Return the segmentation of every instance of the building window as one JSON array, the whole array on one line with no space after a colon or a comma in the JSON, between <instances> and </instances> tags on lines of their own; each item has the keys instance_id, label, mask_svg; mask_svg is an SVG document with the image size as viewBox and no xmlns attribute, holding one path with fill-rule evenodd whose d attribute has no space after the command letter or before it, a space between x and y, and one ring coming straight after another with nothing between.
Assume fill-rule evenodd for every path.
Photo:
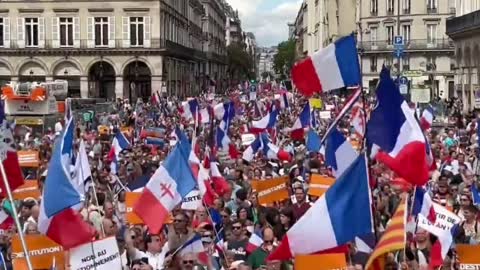
<instances>
[{"instance_id":1,"label":"building window","mask_svg":"<svg viewBox=\"0 0 480 270\"><path fill-rule=\"evenodd\" d=\"M437 24L427 24L427 43L428 45L432 45L436 44L437 34Z\"/></svg>"},{"instance_id":2,"label":"building window","mask_svg":"<svg viewBox=\"0 0 480 270\"><path fill-rule=\"evenodd\" d=\"M404 55L402 59L402 68L405 72L406 71L410 69L410 60L408 55Z\"/></svg>"},{"instance_id":3,"label":"building window","mask_svg":"<svg viewBox=\"0 0 480 270\"><path fill-rule=\"evenodd\" d=\"M5 30L4 23L4 19L0 17L0 47L3 47L4 45L4 36L5 36L4 34Z\"/></svg>"},{"instance_id":4,"label":"building window","mask_svg":"<svg viewBox=\"0 0 480 270\"><path fill-rule=\"evenodd\" d=\"M427 13L437 13L437 0L427 0Z\"/></svg>"},{"instance_id":5,"label":"building window","mask_svg":"<svg viewBox=\"0 0 480 270\"><path fill-rule=\"evenodd\" d=\"M26 46L31 47L35 47L39 45L39 22L38 18L25 18L25 28Z\"/></svg>"},{"instance_id":6,"label":"building window","mask_svg":"<svg viewBox=\"0 0 480 270\"><path fill-rule=\"evenodd\" d=\"M436 69L436 56L427 56L426 70L429 71L435 71Z\"/></svg>"},{"instance_id":7,"label":"building window","mask_svg":"<svg viewBox=\"0 0 480 270\"><path fill-rule=\"evenodd\" d=\"M386 37L387 45L393 45L394 35L394 26L392 25L388 25L390 26L386 26Z\"/></svg>"},{"instance_id":8,"label":"building window","mask_svg":"<svg viewBox=\"0 0 480 270\"><path fill-rule=\"evenodd\" d=\"M411 10L411 0L403 0L403 13L406 14L410 14Z\"/></svg>"},{"instance_id":9,"label":"building window","mask_svg":"<svg viewBox=\"0 0 480 270\"><path fill-rule=\"evenodd\" d=\"M395 5L395 0L387 0L387 15L393 15L395 11L394 7Z\"/></svg>"},{"instance_id":10,"label":"building window","mask_svg":"<svg viewBox=\"0 0 480 270\"><path fill-rule=\"evenodd\" d=\"M143 46L144 44L144 17L130 17L130 42L132 46Z\"/></svg>"},{"instance_id":11,"label":"building window","mask_svg":"<svg viewBox=\"0 0 480 270\"><path fill-rule=\"evenodd\" d=\"M388 56L386 56L385 61L385 63L384 63L386 67L390 68L392 66L393 60L392 62L392 57Z\"/></svg>"},{"instance_id":12,"label":"building window","mask_svg":"<svg viewBox=\"0 0 480 270\"><path fill-rule=\"evenodd\" d=\"M377 41L377 32L378 28L377 27L374 27L370 28L370 33L371 45L374 46L376 45Z\"/></svg>"},{"instance_id":13,"label":"building window","mask_svg":"<svg viewBox=\"0 0 480 270\"><path fill-rule=\"evenodd\" d=\"M377 56L371 56L370 59L370 71L373 72L377 72Z\"/></svg>"},{"instance_id":14,"label":"building window","mask_svg":"<svg viewBox=\"0 0 480 270\"><path fill-rule=\"evenodd\" d=\"M74 41L73 34L74 23L73 22L73 18L65 18L61 17L60 19L59 17L60 35L60 46L68 47L69 46L73 46Z\"/></svg>"},{"instance_id":15,"label":"building window","mask_svg":"<svg viewBox=\"0 0 480 270\"><path fill-rule=\"evenodd\" d=\"M372 15L374 15L378 14L378 0L371 0L370 3L370 10Z\"/></svg>"},{"instance_id":16,"label":"building window","mask_svg":"<svg viewBox=\"0 0 480 270\"><path fill-rule=\"evenodd\" d=\"M109 24L109 18L107 17L95 17L94 20L94 24L95 24L94 28L95 34L95 45L98 46L108 46L109 36L109 30L108 32Z\"/></svg>"},{"instance_id":17,"label":"building window","mask_svg":"<svg viewBox=\"0 0 480 270\"><path fill-rule=\"evenodd\" d=\"M409 25L403 25L402 28L402 33L405 46L406 44L407 46L410 40L411 28L411 26Z\"/></svg>"}]
</instances>

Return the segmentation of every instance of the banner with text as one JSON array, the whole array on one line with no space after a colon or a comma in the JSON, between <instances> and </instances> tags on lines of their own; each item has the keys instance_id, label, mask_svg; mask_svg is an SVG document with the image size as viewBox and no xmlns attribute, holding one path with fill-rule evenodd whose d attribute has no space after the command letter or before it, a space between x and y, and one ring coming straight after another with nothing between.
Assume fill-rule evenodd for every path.
<instances>
[{"instance_id":1,"label":"banner with text","mask_svg":"<svg viewBox=\"0 0 480 270\"><path fill-rule=\"evenodd\" d=\"M198 210L196 209L200 206L202 206L202 195L201 197L200 192L198 189L194 189L186 195L182 202L181 209L188 210Z\"/></svg>"},{"instance_id":2,"label":"banner with text","mask_svg":"<svg viewBox=\"0 0 480 270\"><path fill-rule=\"evenodd\" d=\"M458 244L460 245L456 245L456 250L459 258L460 268L461 270L464 269L480 269L480 245L464 245Z\"/></svg>"},{"instance_id":3,"label":"banner with text","mask_svg":"<svg viewBox=\"0 0 480 270\"><path fill-rule=\"evenodd\" d=\"M334 254L304 255L295 256L295 270L308 270L312 269L313 264L317 270L347 270L347 264L345 254L341 253L332 253Z\"/></svg>"},{"instance_id":4,"label":"banner with text","mask_svg":"<svg viewBox=\"0 0 480 270\"><path fill-rule=\"evenodd\" d=\"M25 183L21 186L16 189L12 192L13 198L17 200L23 200L27 198L31 198L38 199L41 195L37 180L25 180Z\"/></svg>"},{"instance_id":5,"label":"banner with text","mask_svg":"<svg viewBox=\"0 0 480 270\"><path fill-rule=\"evenodd\" d=\"M134 225L142 224L144 223L136 214L133 210L133 207L141 195L141 192L126 192L125 205L126 203L126 218L129 224Z\"/></svg>"},{"instance_id":6,"label":"banner with text","mask_svg":"<svg viewBox=\"0 0 480 270\"><path fill-rule=\"evenodd\" d=\"M436 221L434 225L425 217L421 215L418 216L418 226L423 229L437 236L444 235L445 233L449 234L452 227L457 224L461 221L460 217L451 212L444 207L438 204L434 203L434 207L436 214Z\"/></svg>"},{"instance_id":7,"label":"banner with text","mask_svg":"<svg viewBox=\"0 0 480 270\"><path fill-rule=\"evenodd\" d=\"M312 196L314 196L321 197L335 181L335 179L331 177L316 174L312 174L309 186L308 194Z\"/></svg>"},{"instance_id":8,"label":"banner with text","mask_svg":"<svg viewBox=\"0 0 480 270\"><path fill-rule=\"evenodd\" d=\"M279 177L274 179L266 180L255 180L251 182L253 190L257 192L258 196L258 200L260 204L264 205L276 202L279 202L289 198L287 186L288 177Z\"/></svg>"},{"instance_id":9,"label":"banner with text","mask_svg":"<svg viewBox=\"0 0 480 270\"><path fill-rule=\"evenodd\" d=\"M121 258L116 240L114 237L110 237L90 243L87 243L70 250L70 270L88 270L92 269L101 270L105 270L122 269L122 265Z\"/></svg>"},{"instance_id":10,"label":"banner with text","mask_svg":"<svg viewBox=\"0 0 480 270\"><path fill-rule=\"evenodd\" d=\"M54 263L58 269L64 269L65 259L63 248L46 236L40 235L25 235L26 244L27 244L32 265L34 269L50 269ZM26 266L25 254L24 254L19 236L15 235L12 239L12 254L14 269L19 270L28 269Z\"/></svg>"}]
</instances>

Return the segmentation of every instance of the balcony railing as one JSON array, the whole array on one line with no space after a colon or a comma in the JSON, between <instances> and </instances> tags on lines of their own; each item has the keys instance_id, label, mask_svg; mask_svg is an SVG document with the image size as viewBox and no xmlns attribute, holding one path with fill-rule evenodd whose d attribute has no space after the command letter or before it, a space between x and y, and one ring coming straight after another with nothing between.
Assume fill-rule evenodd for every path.
<instances>
[{"instance_id":1,"label":"balcony railing","mask_svg":"<svg viewBox=\"0 0 480 270\"><path fill-rule=\"evenodd\" d=\"M438 39L433 41L425 39L417 39L413 40L407 40L404 46L404 50L428 50L449 49L454 49L454 42L450 39ZM392 42L386 41L366 41L359 43L359 48L365 51L394 51L394 46Z\"/></svg>"},{"instance_id":2,"label":"balcony railing","mask_svg":"<svg viewBox=\"0 0 480 270\"><path fill-rule=\"evenodd\" d=\"M438 9L436 8L427 8L427 14L437 14L438 13Z\"/></svg>"},{"instance_id":3,"label":"balcony railing","mask_svg":"<svg viewBox=\"0 0 480 270\"><path fill-rule=\"evenodd\" d=\"M447 19L446 24L446 33L450 36L464 32L474 30L480 28L480 11L474 11L476 12L469 13L462 16L450 18Z\"/></svg>"}]
</instances>

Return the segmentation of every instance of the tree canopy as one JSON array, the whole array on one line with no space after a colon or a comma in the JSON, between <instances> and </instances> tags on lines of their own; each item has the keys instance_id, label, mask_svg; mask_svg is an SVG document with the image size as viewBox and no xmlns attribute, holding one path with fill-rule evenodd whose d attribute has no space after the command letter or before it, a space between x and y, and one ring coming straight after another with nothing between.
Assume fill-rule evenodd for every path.
<instances>
[{"instance_id":1,"label":"tree canopy","mask_svg":"<svg viewBox=\"0 0 480 270\"><path fill-rule=\"evenodd\" d=\"M283 78L289 75L295 61L295 51L296 45L294 40L282 41L278 46L278 52L274 58L274 69L276 73L281 75L282 79Z\"/></svg>"},{"instance_id":2,"label":"tree canopy","mask_svg":"<svg viewBox=\"0 0 480 270\"><path fill-rule=\"evenodd\" d=\"M231 43L227 48L228 73L232 79L239 80L252 79L253 62L254 60L250 54L246 52L243 44L239 43Z\"/></svg>"}]
</instances>

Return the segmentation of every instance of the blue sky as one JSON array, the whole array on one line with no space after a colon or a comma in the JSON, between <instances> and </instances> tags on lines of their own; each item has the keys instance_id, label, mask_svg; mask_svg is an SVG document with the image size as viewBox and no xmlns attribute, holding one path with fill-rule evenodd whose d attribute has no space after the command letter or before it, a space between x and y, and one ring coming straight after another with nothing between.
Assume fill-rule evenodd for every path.
<instances>
[{"instance_id":1,"label":"blue sky","mask_svg":"<svg viewBox=\"0 0 480 270\"><path fill-rule=\"evenodd\" d=\"M256 35L258 46L269 46L276 45L280 42L288 38L288 30L287 23L294 21L302 1L303 0L226 0L234 9L238 9L240 17L242 21L242 26L244 31L252 32Z\"/></svg>"}]
</instances>

